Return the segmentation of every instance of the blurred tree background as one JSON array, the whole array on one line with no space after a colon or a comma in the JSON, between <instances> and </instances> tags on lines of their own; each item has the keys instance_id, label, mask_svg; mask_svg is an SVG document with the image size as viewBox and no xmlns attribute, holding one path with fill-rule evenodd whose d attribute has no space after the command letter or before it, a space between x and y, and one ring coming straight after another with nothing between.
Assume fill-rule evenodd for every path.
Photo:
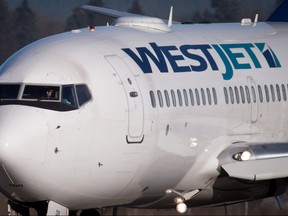
<instances>
[{"instance_id":1,"label":"blurred tree background","mask_svg":"<svg viewBox=\"0 0 288 216\"><path fill-rule=\"evenodd\" d=\"M68 16L57 19L53 16L53 8L45 8L46 14L41 10L36 9L32 10L31 3L36 4L34 0L0 0L0 65L12 54L23 47L34 41L47 36L75 29L83 28L89 25L105 25L113 21L109 18L104 16L85 12L80 9L80 5L87 4L102 7L107 7L106 2L111 2L123 10L123 5L125 5L126 11L133 13L154 16L167 19L170 6L174 4L174 19L178 21L197 23L198 22L239 22L243 11L249 11L249 16L256 13L267 14L267 11L262 10L261 7L254 9L246 5L249 0L189 0L180 0L175 3L175 0L158 0L155 7L155 0L120 0L86 0L68 1L66 0L56 1L58 6L56 9L72 11ZM270 4L277 6L283 0L269 0ZM167 11L167 17L161 17L160 11ZM39 5L44 2L48 4L48 0L40 0L36 3ZM79 5L71 10L66 6ZM196 7L201 5L206 7L203 10ZM13 1L15 7L10 8ZM161 5L161 10L159 10L159 5ZM272 6L271 11L275 10ZM186 13L183 12L185 8Z\"/></svg>"},{"instance_id":2,"label":"blurred tree background","mask_svg":"<svg viewBox=\"0 0 288 216\"><path fill-rule=\"evenodd\" d=\"M16 35L14 31L13 32L14 27L13 26L14 22L14 18L11 12L8 11L8 7L5 0L0 0L0 64L9 56L17 50L16 39Z\"/></svg>"}]
</instances>

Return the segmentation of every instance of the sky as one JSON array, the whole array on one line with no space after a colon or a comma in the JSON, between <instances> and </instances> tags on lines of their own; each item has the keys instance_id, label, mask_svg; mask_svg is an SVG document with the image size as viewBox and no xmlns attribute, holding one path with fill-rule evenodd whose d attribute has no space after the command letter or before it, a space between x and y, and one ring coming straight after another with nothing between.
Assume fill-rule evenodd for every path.
<instances>
[{"instance_id":1,"label":"sky","mask_svg":"<svg viewBox=\"0 0 288 216\"><path fill-rule=\"evenodd\" d=\"M51 35L73 29L84 28L88 25L104 25L113 21L101 16L101 17L93 15L94 21L99 23L88 23L88 20L83 19L84 12L75 9L86 4L91 0L27 0L28 4L28 9L32 11L33 19L26 16L22 13L20 19L15 19L17 15L16 11L23 7L21 5L24 0L4 0L9 8L9 11L13 19L5 18L0 21L1 30L0 35L0 65L11 55L22 47L38 39ZM122 11L128 11L135 1L139 3L142 13L147 16L157 17L168 20L170 8L173 5L173 20L183 22L240 22L242 18L250 18L253 20L256 14L259 13L259 21L265 21L275 9L275 7L281 0L102 0L104 7ZM211 2L222 5L218 7L211 7ZM11 29L14 24L18 26L17 31Z\"/></svg>"},{"instance_id":2,"label":"sky","mask_svg":"<svg viewBox=\"0 0 288 216\"><path fill-rule=\"evenodd\" d=\"M174 6L174 16L182 21L189 21L195 12L202 12L206 10L211 10L210 4L211 0L138 0L143 10L147 15L154 16L162 18L168 18L169 10L170 6ZM32 9L49 15L53 19L64 19L71 15L73 11L73 8L86 4L88 0L29 0L29 4ZM274 7L276 0L239 0L240 4L240 12L243 17L249 17L254 13L260 11L260 19L266 19L269 14ZM127 11L131 6L133 0L102 0L105 7L119 10L123 11ZM8 4L11 9L15 9L17 7L21 4L22 0L7 0Z\"/></svg>"}]
</instances>

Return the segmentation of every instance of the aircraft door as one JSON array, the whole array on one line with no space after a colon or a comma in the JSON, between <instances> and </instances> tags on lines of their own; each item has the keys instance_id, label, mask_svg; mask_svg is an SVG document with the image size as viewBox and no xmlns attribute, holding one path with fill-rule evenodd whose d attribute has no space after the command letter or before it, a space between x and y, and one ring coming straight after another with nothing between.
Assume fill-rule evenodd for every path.
<instances>
[{"instance_id":1,"label":"aircraft door","mask_svg":"<svg viewBox=\"0 0 288 216\"><path fill-rule=\"evenodd\" d=\"M144 137L143 133L144 121L144 113L142 97L139 87L135 78L130 69L124 61L118 56L114 55L105 56L106 61L108 62L117 74L124 88L126 95L128 107L128 133L126 137L126 140L128 144L135 143L142 143Z\"/></svg>"},{"instance_id":2,"label":"aircraft door","mask_svg":"<svg viewBox=\"0 0 288 216\"><path fill-rule=\"evenodd\" d=\"M251 94L251 123L256 123L258 119L259 105L259 101L257 91L257 87L255 81L251 76L247 77L247 80Z\"/></svg>"}]
</instances>

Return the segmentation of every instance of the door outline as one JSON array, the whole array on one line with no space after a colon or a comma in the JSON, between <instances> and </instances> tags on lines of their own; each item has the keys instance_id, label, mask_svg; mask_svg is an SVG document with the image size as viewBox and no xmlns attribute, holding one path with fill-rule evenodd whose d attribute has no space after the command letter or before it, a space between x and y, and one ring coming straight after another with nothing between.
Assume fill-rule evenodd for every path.
<instances>
[{"instance_id":1,"label":"door outline","mask_svg":"<svg viewBox=\"0 0 288 216\"><path fill-rule=\"evenodd\" d=\"M144 127L144 111L142 95L136 79L128 66L119 56L115 55L104 56L106 60L116 73L118 76L123 86L126 95L128 111L128 133L126 136L126 142L129 144L138 144L143 142L144 138L144 133L143 135Z\"/></svg>"},{"instance_id":2,"label":"door outline","mask_svg":"<svg viewBox=\"0 0 288 216\"><path fill-rule=\"evenodd\" d=\"M250 117L251 123L256 123L258 119L259 111L259 95L256 83L254 79L250 76L249 77L248 75L247 80L251 94L252 98L251 100ZM254 103L253 99L253 96L252 87L254 88L256 100Z\"/></svg>"}]
</instances>

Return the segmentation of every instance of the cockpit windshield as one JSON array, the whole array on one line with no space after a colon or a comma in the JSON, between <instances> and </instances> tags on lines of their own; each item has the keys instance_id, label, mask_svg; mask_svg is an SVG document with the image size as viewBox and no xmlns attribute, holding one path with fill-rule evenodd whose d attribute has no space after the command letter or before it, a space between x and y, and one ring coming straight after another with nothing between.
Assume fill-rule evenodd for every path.
<instances>
[{"instance_id":1,"label":"cockpit windshield","mask_svg":"<svg viewBox=\"0 0 288 216\"><path fill-rule=\"evenodd\" d=\"M17 99L20 87L20 84L2 84L4 85L0 85L0 99Z\"/></svg>"},{"instance_id":2,"label":"cockpit windshield","mask_svg":"<svg viewBox=\"0 0 288 216\"><path fill-rule=\"evenodd\" d=\"M23 92L22 99L42 100L59 100L60 87L58 86L40 86L30 85L26 85Z\"/></svg>"},{"instance_id":3,"label":"cockpit windshield","mask_svg":"<svg viewBox=\"0 0 288 216\"><path fill-rule=\"evenodd\" d=\"M69 104L67 105L73 106L77 106L75 91L74 87L73 85L69 85L67 86L63 86L62 89L62 94L61 99L62 103Z\"/></svg>"},{"instance_id":4,"label":"cockpit windshield","mask_svg":"<svg viewBox=\"0 0 288 216\"><path fill-rule=\"evenodd\" d=\"M50 85L18 84L0 84L0 105L15 104L20 104L30 106L40 107L41 108L54 110L63 111L75 110L82 106L91 100L92 98L91 94L86 84L82 84L60 85Z\"/></svg>"}]
</instances>

